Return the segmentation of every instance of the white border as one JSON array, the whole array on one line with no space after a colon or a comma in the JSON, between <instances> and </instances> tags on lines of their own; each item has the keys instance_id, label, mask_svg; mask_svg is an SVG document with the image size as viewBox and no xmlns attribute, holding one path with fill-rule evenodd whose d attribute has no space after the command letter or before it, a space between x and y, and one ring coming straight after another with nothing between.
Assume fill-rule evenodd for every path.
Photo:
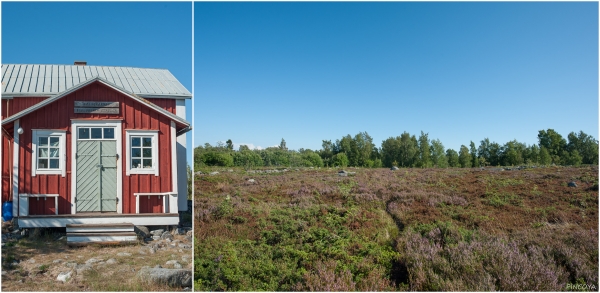
<instances>
[{"instance_id":1,"label":"white border","mask_svg":"<svg viewBox=\"0 0 600 293\"><path fill-rule=\"evenodd\" d=\"M19 199L18 195L19 181L19 167L20 163L19 158L20 147L19 144L19 135L18 130L20 127L20 119L18 119L14 122L13 145L13 171L12 175L13 175L12 181L13 185L13 217L19 216L18 211L19 213Z\"/></svg>"},{"instance_id":2,"label":"white border","mask_svg":"<svg viewBox=\"0 0 600 293\"><path fill-rule=\"evenodd\" d=\"M64 177L66 177L66 130L38 129L32 129L32 141L31 166L32 164L31 176L34 177L39 174L44 175L60 174ZM59 136L59 148L60 152L59 157L59 169L38 169L38 155L37 151L38 139L41 136Z\"/></svg>"},{"instance_id":3,"label":"white border","mask_svg":"<svg viewBox=\"0 0 600 293\"><path fill-rule=\"evenodd\" d=\"M55 215L58 215L58 200L59 194L30 194L24 193L26 194L19 194L19 196L20 216L28 216L29 214L29 198L33 197L38 199L43 197L45 201L48 197L54 197L55 209Z\"/></svg>"},{"instance_id":4,"label":"white border","mask_svg":"<svg viewBox=\"0 0 600 293\"><path fill-rule=\"evenodd\" d=\"M140 204L139 206L140 197L143 196L160 196L162 197L163 207L163 213L170 213L170 197L177 197L177 194L172 192L164 192L160 193L133 193L136 198L136 214L140 214L139 210Z\"/></svg>"},{"instance_id":5,"label":"white border","mask_svg":"<svg viewBox=\"0 0 600 293\"><path fill-rule=\"evenodd\" d=\"M179 189L178 191L178 186L180 185L178 181L178 170L180 167L178 164L177 140L176 133L176 126L174 121L171 121L171 155L172 177L171 175L172 183L172 189L173 193L181 194ZM169 202L168 204L169 210L165 210L166 213L170 212L177 213L179 210L178 206L179 206L178 198L169 197ZM185 190L187 191L187 187ZM185 137L184 135L181 136Z\"/></svg>"},{"instance_id":6,"label":"white border","mask_svg":"<svg viewBox=\"0 0 600 293\"><path fill-rule=\"evenodd\" d=\"M126 129L126 145L125 143L126 150L126 154L125 158L126 162L126 175L129 176L132 174L154 174L155 176L159 176L159 171L160 165L158 161L159 155L159 143L158 134L159 130L146 130ZM131 159L130 154L131 148L130 144L131 140L131 136L152 136L152 158L153 168L131 168Z\"/></svg>"},{"instance_id":7,"label":"white border","mask_svg":"<svg viewBox=\"0 0 600 293\"><path fill-rule=\"evenodd\" d=\"M122 200L123 202L122 193L122 164L121 160L123 159L122 152L122 135L121 128L122 120L84 120L72 119L71 122L71 178L71 214L77 214L76 203L76 193L77 195L76 184L77 167L76 160L77 140L78 134L77 127L97 127L102 126L111 127L115 127L116 149L116 154L118 155L117 170L117 195L118 201L116 207L117 214L122 214Z\"/></svg>"},{"instance_id":8,"label":"white border","mask_svg":"<svg viewBox=\"0 0 600 293\"><path fill-rule=\"evenodd\" d=\"M24 228L51 227L66 227L67 224L110 224L126 222L136 225L151 226L157 226L172 225L176 226L179 222L179 218L177 214L167 214L163 216L155 216L155 214L147 214L148 216L141 214L132 217L127 215L136 215L134 214L125 214L114 217L66 217L44 216L36 217L38 216L22 217L18 218L18 223L19 227Z\"/></svg>"}]
</instances>

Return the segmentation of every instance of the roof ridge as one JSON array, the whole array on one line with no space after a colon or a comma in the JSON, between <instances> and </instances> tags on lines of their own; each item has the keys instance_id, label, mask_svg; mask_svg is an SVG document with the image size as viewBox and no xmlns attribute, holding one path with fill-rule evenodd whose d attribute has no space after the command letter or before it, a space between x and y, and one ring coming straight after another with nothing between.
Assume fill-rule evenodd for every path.
<instances>
[{"instance_id":1,"label":"roof ridge","mask_svg":"<svg viewBox=\"0 0 600 293\"><path fill-rule=\"evenodd\" d=\"M103 65L84 65L64 64L52 64L32 63L2 63L2 66L9 65L47 65L68 66L76 66L89 67L93 66L98 67L113 67L130 68L147 69L166 70L170 72L169 69L165 68L142 67L130 66L123 66Z\"/></svg>"}]
</instances>

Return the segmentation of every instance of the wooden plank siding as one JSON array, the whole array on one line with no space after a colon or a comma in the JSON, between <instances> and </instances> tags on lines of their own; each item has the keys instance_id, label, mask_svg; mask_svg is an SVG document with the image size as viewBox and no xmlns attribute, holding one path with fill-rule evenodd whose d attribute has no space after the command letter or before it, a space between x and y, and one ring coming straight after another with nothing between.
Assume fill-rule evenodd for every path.
<instances>
[{"instance_id":1,"label":"wooden plank siding","mask_svg":"<svg viewBox=\"0 0 600 293\"><path fill-rule=\"evenodd\" d=\"M139 208L139 212L142 213L161 213L163 212L163 208L162 199L164 196L145 196L141 195L139 201L140 206Z\"/></svg>"},{"instance_id":2,"label":"wooden plank siding","mask_svg":"<svg viewBox=\"0 0 600 293\"><path fill-rule=\"evenodd\" d=\"M2 169L2 183L1 190L2 194L1 198L2 202L12 201L12 165L13 155L12 151L13 145L13 141L12 136L7 136L3 130L2 135L2 153L1 157ZM12 129L13 125L11 122L9 126L10 128L6 127L3 129ZM12 134L11 130L8 134Z\"/></svg>"},{"instance_id":3,"label":"wooden plank siding","mask_svg":"<svg viewBox=\"0 0 600 293\"><path fill-rule=\"evenodd\" d=\"M119 162L122 166L122 185L123 214L136 212L134 193L141 192L159 193L172 191L171 160L171 145L170 140L175 138L171 138L170 119L145 105L130 98L98 82L95 82L19 119L24 132L20 137L19 168L19 193L46 194L59 194L58 203L58 214L71 214L71 177L72 138L71 119L110 120L122 120L122 157ZM32 157L32 129L43 129L66 130L66 176L37 174L31 177ZM136 174L126 175L126 140L126 130L158 130L158 142L159 154L158 163L160 176L145 174ZM96 114L74 113L74 101L101 101L120 102L120 114ZM30 214L54 214L54 200L30 199ZM152 195L149 200L144 199L144 211L162 212L162 199ZM175 99L152 99L151 102L170 112L175 114L176 104ZM5 155L3 155L2 182L2 202L9 200L9 195L5 193L4 175L9 176L8 170L4 166L13 166L5 163ZM3 139L3 147L9 142ZM6 186L10 189L11 179ZM24 98L16 98L11 101L19 100Z\"/></svg>"},{"instance_id":4,"label":"wooden plank siding","mask_svg":"<svg viewBox=\"0 0 600 293\"><path fill-rule=\"evenodd\" d=\"M34 105L46 99L48 97L18 97L11 99L2 99L2 108L1 117L2 119L6 118Z\"/></svg>"}]
</instances>

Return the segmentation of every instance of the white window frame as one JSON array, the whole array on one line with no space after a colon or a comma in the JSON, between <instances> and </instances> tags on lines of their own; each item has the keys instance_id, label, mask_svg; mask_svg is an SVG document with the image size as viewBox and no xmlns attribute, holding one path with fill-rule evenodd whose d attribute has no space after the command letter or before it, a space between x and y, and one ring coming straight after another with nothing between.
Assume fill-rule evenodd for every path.
<instances>
[{"instance_id":1,"label":"white window frame","mask_svg":"<svg viewBox=\"0 0 600 293\"><path fill-rule=\"evenodd\" d=\"M158 130L126 130L126 175L128 176L132 174L154 174L155 176L159 176L159 164L158 160L159 156L158 137ZM132 168L131 163L131 138L137 136L152 137L152 162L153 168Z\"/></svg>"},{"instance_id":2,"label":"white window frame","mask_svg":"<svg viewBox=\"0 0 600 293\"><path fill-rule=\"evenodd\" d=\"M37 175L47 175L58 174L63 176L61 177L66 177L66 130L33 129L32 132L32 169L31 174L33 178ZM38 141L39 137L49 137L52 136L59 137L59 169L38 169Z\"/></svg>"}]
</instances>

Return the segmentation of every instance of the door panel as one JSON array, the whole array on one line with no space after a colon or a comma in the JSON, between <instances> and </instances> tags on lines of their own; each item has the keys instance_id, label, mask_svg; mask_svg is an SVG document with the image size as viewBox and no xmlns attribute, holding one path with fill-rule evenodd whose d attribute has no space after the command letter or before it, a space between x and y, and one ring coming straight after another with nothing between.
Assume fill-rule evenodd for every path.
<instances>
[{"instance_id":1,"label":"door panel","mask_svg":"<svg viewBox=\"0 0 600 293\"><path fill-rule=\"evenodd\" d=\"M116 148L116 141L110 141L101 141L101 161L102 167L100 180L101 192L101 211L116 211L117 187L117 171Z\"/></svg>"},{"instance_id":2,"label":"door panel","mask_svg":"<svg viewBox=\"0 0 600 293\"><path fill-rule=\"evenodd\" d=\"M77 140L77 153L76 162L77 166L76 189L77 212L115 212L117 207L117 170L116 141L110 140Z\"/></svg>"},{"instance_id":3,"label":"door panel","mask_svg":"<svg viewBox=\"0 0 600 293\"><path fill-rule=\"evenodd\" d=\"M76 158L77 170L77 182L76 188L77 192L76 196L77 204L77 212L87 212L100 211L100 204L97 197L99 192L100 184L98 178L99 174L97 165L100 163L98 158L100 142L98 141L77 141L77 154Z\"/></svg>"}]
</instances>

